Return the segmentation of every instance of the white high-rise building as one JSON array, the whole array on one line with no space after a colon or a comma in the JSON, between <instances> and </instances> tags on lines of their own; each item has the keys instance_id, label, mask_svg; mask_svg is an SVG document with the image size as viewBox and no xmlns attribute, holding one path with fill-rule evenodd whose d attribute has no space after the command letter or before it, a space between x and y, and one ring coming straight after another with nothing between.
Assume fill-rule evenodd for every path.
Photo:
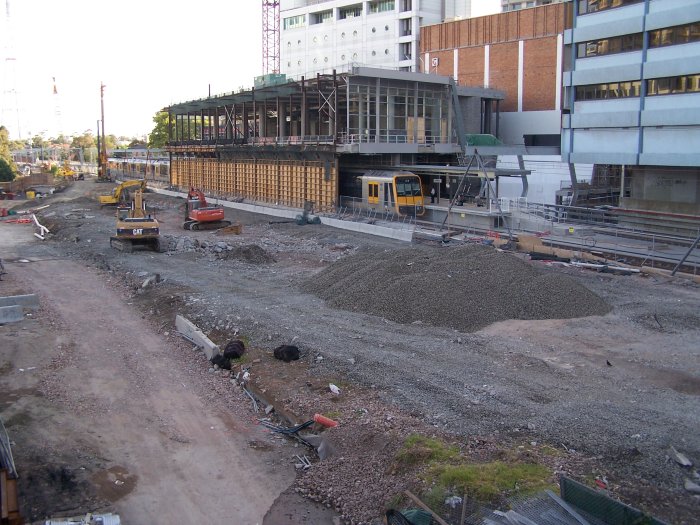
<instances>
[{"instance_id":1,"label":"white high-rise building","mask_svg":"<svg viewBox=\"0 0 700 525\"><path fill-rule=\"evenodd\" d=\"M353 66L367 66L389 68L407 71L427 71L430 65L420 64L418 40L421 26L459 18L468 18L471 13L471 0L281 0L280 67L282 73L295 78L334 71L346 71Z\"/></svg>"}]
</instances>

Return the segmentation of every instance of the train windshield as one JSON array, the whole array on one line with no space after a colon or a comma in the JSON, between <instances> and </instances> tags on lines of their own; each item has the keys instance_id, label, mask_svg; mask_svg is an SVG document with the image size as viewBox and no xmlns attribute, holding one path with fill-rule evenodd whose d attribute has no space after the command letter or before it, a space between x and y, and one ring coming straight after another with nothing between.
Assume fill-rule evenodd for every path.
<instances>
[{"instance_id":1,"label":"train windshield","mask_svg":"<svg viewBox=\"0 0 700 525\"><path fill-rule=\"evenodd\" d=\"M421 189L419 179L416 177L396 177L396 192L398 197L402 197L421 196Z\"/></svg>"}]
</instances>

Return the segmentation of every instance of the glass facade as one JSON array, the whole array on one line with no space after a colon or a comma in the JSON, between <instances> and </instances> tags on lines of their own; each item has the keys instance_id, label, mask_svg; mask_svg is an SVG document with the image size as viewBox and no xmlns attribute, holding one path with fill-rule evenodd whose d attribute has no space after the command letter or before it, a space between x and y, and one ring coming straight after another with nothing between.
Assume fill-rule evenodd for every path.
<instances>
[{"instance_id":1,"label":"glass facade","mask_svg":"<svg viewBox=\"0 0 700 525\"><path fill-rule=\"evenodd\" d=\"M643 33L632 34L585 42L577 43L577 58L583 58L595 56L600 56L642 50L643 46Z\"/></svg>"},{"instance_id":2,"label":"glass facade","mask_svg":"<svg viewBox=\"0 0 700 525\"><path fill-rule=\"evenodd\" d=\"M643 2L645 0L580 0L578 6L578 14L580 15L626 6L624 5L629 5Z\"/></svg>"},{"instance_id":3,"label":"glass facade","mask_svg":"<svg viewBox=\"0 0 700 525\"><path fill-rule=\"evenodd\" d=\"M376 0L369 3L369 14L384 12L389 11L393 11L395 7L395 3L394 0Z\"/></svg>"},{"instance_id":4,"label":"glass facade","mask_svg":"<svg viewBox=\"0 0 700 525\"><path fill-rule=\"evenodd\" d=\"M700 41L700 22L690 24L682 25L651 31L649 33L649 47L652 48L696 42Z\"/></svg>"},{"instance_id":5,"label":"glass facade","mask_svg":"<svg viewBox=\"0 0 700 525\"><path fill-rule=\"evenodd\" d=\"M375 79L358 77L352 79L349 86L348 113L348 134L363 142L418 143L437 143L448 142L449 103L448 90L443 86L409 83L399 81L385 80L377 87Z\"/></svg>"},{"instance_id":6,"label":"glass facade","mask_svg":"<svg viewBox=\"0 0 700 525\"><path fill-rule=\"evenodd\" d=\"M647 95L651 96L658 95L665 95L689 93L700 93L700 74L688 75L673 77L651 79L647 80Z\"/></svg>"},{"instance_id":7,"label":"glass facade","mask_svg":"<svg viewBox=\"0 0 700 525\"><path fill-rule=\"evenodd\" d=\"M640 93L641 81L637 81L617 82L601 84L578 86L575 89L575 101L618 99L634 97L639 97Z\"/></svg>"}]
</instances>

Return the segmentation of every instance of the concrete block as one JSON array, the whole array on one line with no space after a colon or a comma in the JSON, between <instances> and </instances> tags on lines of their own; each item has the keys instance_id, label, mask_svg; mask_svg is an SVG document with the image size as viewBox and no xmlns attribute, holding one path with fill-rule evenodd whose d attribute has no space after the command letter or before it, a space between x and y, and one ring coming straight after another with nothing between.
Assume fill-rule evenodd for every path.
<instances>
[{"instance_id":1,"label":"concrete block","mask_svg":"<svg viewBox=\"0 0 700 525\"><path fill-rule=\"evenodd\" d=\"M0 324L16 322L23 320L24 318L22 307L18 305L14 305L10 306L0 306Z\"/></svg>"},{"instance_id":2,"label":"concrete block","mask_svg":"<svg viewBox=\"0 0 700 525\"><path fill-rule=\"evenodd\" d=\"M28 295L21 295L0 297L0 307L7 306L19 305L26 309L37 309L39 306L39 301L38 296L34 294Z\"/></svg>"},{"instance_id":3,"label":"concrete block","mask_svg":"<svg viewBox=\"0 0 700 525\"><path fill-rule=\"evenodd\" d=\"M208 359L210 359L215 355L219 354L220 352L218 345L214 344L208 337L191 322L181 315L176 315L176 327L181 335L195 344L203 350Z\"/></svg>"}]
</instances>

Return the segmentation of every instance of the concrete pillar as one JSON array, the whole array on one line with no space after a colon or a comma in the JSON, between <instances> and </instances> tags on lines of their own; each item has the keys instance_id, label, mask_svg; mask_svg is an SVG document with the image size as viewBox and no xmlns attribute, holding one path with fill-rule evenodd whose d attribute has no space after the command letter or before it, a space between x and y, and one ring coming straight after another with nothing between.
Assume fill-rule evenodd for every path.
<instances>
[{"instance_id":1,"label":"concrete pillar","mask_svg":"<svg viewBox=\"0 0 700 525\"><path fill-rule=\"evenodd\" d=\"M287 116L287 106L286 102L280 101L278 97L277 102L277 135L280 139L284 139L286 136L286 130L287 124L286 120Z\"/></svg>"},{"instance_id":2,"label":"concrete pillar","mask_svg":"<svg viewBox=\"0 0 700 525\"><path fill-rule=\"evenodd\" d=\"M306 90L305 79L302 75L301 80L301 127L300 136L302 137L308 134L307 131L307 109Z\"/></svg>"}]
</instances>

